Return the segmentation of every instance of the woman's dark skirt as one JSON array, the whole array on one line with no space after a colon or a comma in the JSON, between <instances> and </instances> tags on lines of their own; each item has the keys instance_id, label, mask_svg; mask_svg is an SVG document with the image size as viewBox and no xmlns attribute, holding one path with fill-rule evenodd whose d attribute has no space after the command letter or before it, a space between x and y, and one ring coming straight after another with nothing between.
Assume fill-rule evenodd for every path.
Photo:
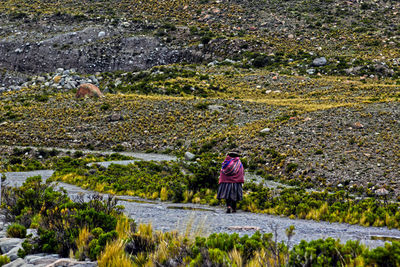
<instances>
[{"instance_id":1,"label":"woman's dark skirt","mask_svg":"<svg viewBox=\"0 0 400 267\"><path fill-rule=\"evenodd\" d=\"M219 199L227 199L235 201L239 201L243 199L243 194L242 183L220 183L218 188L217 197Z\"/></svg>"}]
</instances>

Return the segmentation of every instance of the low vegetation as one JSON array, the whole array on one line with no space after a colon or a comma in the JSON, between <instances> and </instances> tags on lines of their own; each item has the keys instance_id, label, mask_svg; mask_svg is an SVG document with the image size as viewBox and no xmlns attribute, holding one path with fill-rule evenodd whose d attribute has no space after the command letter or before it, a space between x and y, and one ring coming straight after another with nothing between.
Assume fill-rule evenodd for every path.
<instances>
[{"instance_id":1,"label":"low vegetation","mask_svg":"<svg viewBox=\"0 0 400 267\"><path fill-rule=\"evenodd\" d=\"M117 165L112 165L107 168L98 165L88 166L80 163L80 159L63 158L59 160L55 173L51 179L74 184L83 188L111 194L131 195L151 199L159 199L163 201L186 202L216 205L222 204L216 197L219 173L219 163L223 158L217 154L204 153L200 156L196 162L136 162L127 166ZM257 182L247 181L244 186L244 199L239 204L240 208L247 211L287 216L291 218L321 220L333 222L343 222L368 226L386 226L390 228L400 228L398 222L400 218L399 203L395 201L388 201L388 196L379 196L368 190L357 188L350 192L341 189L333 188L329 190L317 191L307 189L309 182L297 183L297 187L282 184L281 188L268 188L262 180ZM243 163L247 167L248 163L244 158ZM274 179L270 175L267 179Z\"/></svg>"},{"instance_id":2,"label":"low vegetation","mask_svg":"<svg viewBox=\"0 0 400 267\"><path fill-rule=\"evenodd\" d=\"M257 232L251 236L245 235L241 237L237 234L212 234L208 236L200 235L201 229L193 230L189 221L186 233L154 231L151 225L141 224L137 226L133 221L121 214L121 207L116 206L112 198L104 199L98 196L91 196L87 203L80 200L73 202L61 191L55 191L51 185L40 183L40 177L31 177L19 188L6 188L4 200L8 218L38 228L38 237L27 237L18 254L22 257L27 254L43 252L50 253L59 253L64 256L69 255L79 259L89 258L98 261L99 266L172 266L240 266L302 266L306 264L310 266L318 265L327 266L395 266L400 264L398 252L400 247L400 242L394 241L376 249L368 249L357 241L349 241L344 244L331 238L315 240L308 242L304 241L290 248L290 239L295 233L294 226L286 230L287 242L277 242L272 234ZM26 229L21 225L13 224L8 229ZM10 261L6 256L1 256L0 261L2 265ZM34 194L34 188L40 188L40 193ZM25 203L25 208L21 209L21 203Z\"/></svg>"},{"instance_id":3,"label":"low vegetation","mask_svg":"<svg viewBox=\"0 0 400 267\"><path fill-rule=\"evenodd\" d=\"M117 238L118 234L116 230L118 218L121 216L122 207L116 205L116 201L112 198L103 199L103 197L96 195L89 196L89 201L85 203L83 196L75 201L71 200L64 191L56 191L53 185L42 183L40 176L36 176L28 178L20 188L12 188L6 187L2 196L7 220L16 222L18 224L12 224L7 231L7 235L15 237L24 237L26 234L26 227L34 228L38 228L38 237L28 237L22 245L23 249L18 252L19 257L23 257L27 254L32 254L41 252L50 253L57 253L64 256L68 256L71 252L79 259L85 259L87 256L95 260L99 254L108 242Z\"/></svg>"},{"instance_id":4,"label":"low vegetation","mask_svg":"<svg viewBox=\"0 0 400 267\"><path fill-rule=\"evenodd\" d=\"M92 162L124 160L130 160L134 158L122 155L118 153L114 153L106 155L96 154L85 154L81 151L76 151L72 153L70 151L64 152L54 149L33 148L29 147L24 149L16 148L9 152L3 150L2 153L8 156L0 158L0 172L17 172L38 170L51 169L55 168L60 157L66 156L73 158L81 158L81 164L87 164Z\"/></svg>"}]
</instances>

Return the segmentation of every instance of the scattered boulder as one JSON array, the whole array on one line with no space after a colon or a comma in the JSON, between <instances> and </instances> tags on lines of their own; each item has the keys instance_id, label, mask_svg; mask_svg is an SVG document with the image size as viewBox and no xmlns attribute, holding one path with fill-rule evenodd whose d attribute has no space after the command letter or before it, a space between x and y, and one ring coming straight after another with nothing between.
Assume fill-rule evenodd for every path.
<instances>
[{"instance_id":1,"label":"scattered boulder","mask_svg":"<svg viewBox=\"0 0 400 267\"><path fill-rule=\"evenodd\" d=\"M271 131L271 129L269 128L265 128L261 130L260 133L267 133Z\"/></svg>"},{"instance_id":2,"label":"scattered boulder","mask_svg":"<svg viewBox=\"0 0 400 267\"><path fill-rule=\"evenodd\" d=\"M315 73L315 69L307 69L306 72L310 75L316 74Z\"/></svg>"},{"instance_id":3,"label":"scattered boulder","mask_svg":"<svg viewBox=\"0 0 400 267\"><path fill-rule=\"evenodd\" d=\"M98 34L99 39L100 38L105 37L106 33L104 31L100 31Z\"/></svg>"},{"instance_id":4,"label":"scattered boulder","mask_svg":"<svg viewBox=\"0 0 400 267\"><path fill-rule=\"evenodd\" d=\"M121 121L125 120L124 119L122 115L117 113L113 113L113 114L107 117L107 120L110 122Z\"/></svg>"},{"instance_id":5,"label":"scattered boulder","mask_svg":"<svg viewBox=\"0 0 400 267\"><path fill-rule=\"evenodd\" d=\"M223 106L219 105L208 105L208 109L212 111L221 111L225 108Z\"/></svg>"},{"instance_id":6,"label":"scattered boulder","mask_svg":"<svg viewBox=\"0 0 400 267\"><path fill-rule=\"evenodd\" d=\"M314 59L312 64L313 66L318 67L325 66L327 63L327 61L325 57L322 57Z\"/></svg>"},{"instance_id":7,"label":"scattered boulder","mask_svg":"<svg viewBox=\"0 0 400 267\"><path fill-rule=\"evenodd\" d=\"M354 123L354 127L358 129L360 129L364 128L364 125L359 122L355 122L357 123Z\"/></svg>"},{"instance_id":8,"label":"scattered boulder","mask_svg":"<svg viewBox=\"0 0 400 267\"><path fill-rule=\"evenodd\" d=\"M56 84L60 83L60 82L62 78L62 76L58 75L56 75L53 79L54 83L58 83Z\"/></svg>"},{"instance_id":9,"label":"scattered boulder","mask_svg":"<svg viewBox=\"0 0 400 267\"><path fill-rule=\"evenodd\" d=\"M190 161L195 159L195 155L194 154L190 152L186 152L184 156L185 160L186 160Z\"/></svg>"},{"instance_id":10,"label":"scattered boulder","mask_svg":"<svg viewBox=\"0 0 400 267\"><path fill-rule=\"evenodd\" d=\"M98 87L92 84L88 84L81 84L78 89L76 95L77 98L88 96L91 97L103 97L103 95Z\"/></svg>"},{"instance_id":11,"label":"scattered boulder","mask_svg":"<svg viewBox=\"0 0 400 267\"><path fill-rule=\"evenodd\" d=\"M19 246L22 244L23 240L18 238L1 238L0 241L0 249L3 254L7 253L12 249L15 247Z\"/></svg>"},{"instance_id":12,"label":"scattered boulder","mask_svg":"<svg viewBox=\"0 0 400 267\"><path fill-rule=\"evenodd\" d=\"M385 196L389 194L389 191L388 190L384 188L379 188L381 189L377 189L375 192L376 195L381 196Z\"/></svg>"}]
</instances>

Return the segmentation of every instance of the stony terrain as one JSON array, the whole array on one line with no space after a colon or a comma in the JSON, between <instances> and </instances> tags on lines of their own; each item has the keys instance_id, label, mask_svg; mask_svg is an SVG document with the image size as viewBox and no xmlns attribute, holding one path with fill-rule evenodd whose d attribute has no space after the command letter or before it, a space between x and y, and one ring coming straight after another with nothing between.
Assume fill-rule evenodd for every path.
<instances>
[{"instance_id":1,"label":"stony terrain","mask_svg":"<svg viewBox=\"0 0 400 267\"><path fill-rule=\"evenodd\" d=\"M400 70L398 1L275 1L221 1L199 0L149 1L92 1L83 4L67 0L51 3L47 1L8 0L0 2L0 144L8 146L49 146L81 149L104 149L174 153L182 156L188 150L196 155L206 152L221 152L234 148L240 149L247 158L251 169L290 184L299 181L309 187L336 188L372 193L383 186L394 199L399 196L399 130ZM106 97L98 99L75 99L78 85L91 82L99 87ZM6 161L9 155L6 149L1 157Z\"/></svg>"}]
</instances>

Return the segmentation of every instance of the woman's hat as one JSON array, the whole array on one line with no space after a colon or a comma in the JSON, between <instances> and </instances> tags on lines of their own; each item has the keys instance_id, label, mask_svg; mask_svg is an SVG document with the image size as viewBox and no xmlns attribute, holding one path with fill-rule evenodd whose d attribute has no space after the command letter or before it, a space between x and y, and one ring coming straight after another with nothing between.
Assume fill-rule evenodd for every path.
<instances>
[{"instance_id":1,"label":"woman's hat","mask_svg":"<svg viewBox=\"0 0 400 267\"><path fill-rule=\"evenodd\" d=\"M241 155L240 151L236 150L231 150L233 151L228 152L228 156L233 157L241 157Z\"/></svg>"}]
</instances>

